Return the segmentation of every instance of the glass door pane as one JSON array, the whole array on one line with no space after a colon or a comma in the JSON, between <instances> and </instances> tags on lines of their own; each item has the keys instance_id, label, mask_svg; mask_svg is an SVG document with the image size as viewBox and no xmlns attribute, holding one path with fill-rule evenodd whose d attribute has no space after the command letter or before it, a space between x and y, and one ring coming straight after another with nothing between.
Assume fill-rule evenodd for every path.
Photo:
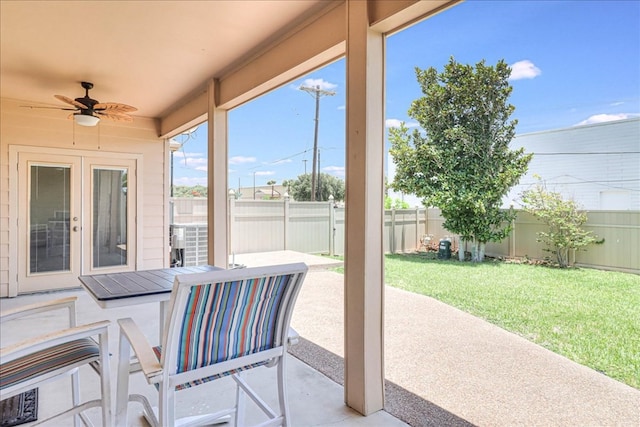
<instances>
[{"instance_id":1,"label":"glass door pane","mask_svg":"<svg viewBox=\"0 0 640 427\"><path fill-rule=\"evenodd\" d=\"M127 265L127 186L128 176L127 169L115 169L93 168L92 209L92 268L120 266Z\"/></svg>"},{"instance_id":2,"label":"glass door pane","mask_svg":"<svg viewBox=\"0 0 640 427\"><path fill-rule=\"evenodd\" d=\"M63 271L70 271L70 246L71 242L70 233L70 175L71 167L64 165L56 166L30 165L29 206L29 232L28 237L30 258L29 263L29 270L30 274Z\"/></svg>"}]
</instances>

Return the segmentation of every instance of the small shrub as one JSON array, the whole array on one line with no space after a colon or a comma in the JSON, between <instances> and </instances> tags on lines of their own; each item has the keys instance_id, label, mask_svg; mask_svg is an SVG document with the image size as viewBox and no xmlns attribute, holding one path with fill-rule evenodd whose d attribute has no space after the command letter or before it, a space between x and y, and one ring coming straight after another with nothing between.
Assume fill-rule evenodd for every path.
<instances>
[{"instance_id":1,"label":"small shrub","mask_svg":"<svg viewBox=\"0 0 640 427\"><path fill-rule=\"evenodd\" d=\"M522 199L524 206L524 210L528 212L548 226L548 231L537 232L537 241L548 245L546 250L555 255L558 265L562 268L566 268L570 262L569 257L570 251L585 250L588 245L595 243L603 243L605 240L600 240L592 233L581 228L587 220L587 214L580 210L576 202L572 200L563 200L561 194L547 190L543 182L536 176L539 181L533 188L522 193Z\"/></svg>"}]
</instances>

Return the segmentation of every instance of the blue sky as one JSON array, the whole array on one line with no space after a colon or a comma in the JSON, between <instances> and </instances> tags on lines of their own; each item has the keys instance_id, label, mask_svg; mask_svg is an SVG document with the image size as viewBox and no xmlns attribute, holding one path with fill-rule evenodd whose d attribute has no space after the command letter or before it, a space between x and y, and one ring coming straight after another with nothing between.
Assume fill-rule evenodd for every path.
<instances>
[{"instance_id":1,"label":"blue sky","mask_svg":"<svg viewBox=\"0 0 640 427\"><path fill-rule=\"evenodd\" d=\"M474 64L483 59L490 65L503 58L513 68L511 81L513 92L510 101L516 108L512 117L518 119L517 134L640 116L640 1L538 1L467 1L388 38L387 43L386 96L386 118L388 127L404 121L410 126L414 124L406 113L412 101L421 96L414 72L414 67L442 69L452 55L460 63ZM321 172L344 178L345 152L345 60L340 60L229 112L229 186L235 188L265 185L270 179L280 183L312 170L315 100L311 95L298 89L302 85L319 85L324 89L334 91L335 95L321 97L318 141ZM179 185L206 184L206 127L202 124L192 134L179 136L174 139L184 145L174 156L174 184Z\"/></svg>"}]
</instances>

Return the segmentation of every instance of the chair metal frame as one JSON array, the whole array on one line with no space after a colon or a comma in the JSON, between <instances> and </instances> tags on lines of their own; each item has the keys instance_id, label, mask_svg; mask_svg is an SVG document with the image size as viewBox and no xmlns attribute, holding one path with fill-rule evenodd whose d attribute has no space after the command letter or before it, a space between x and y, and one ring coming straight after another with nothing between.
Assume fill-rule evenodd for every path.
<instances>
[{"instance_id":1,"label":"chair metal frame","mask_svg":"<svg viewBox=\"0 0 640 427\"><path fill-rule=\"evenodd\" d=\"M33 357L38 358L40 352L45 352L56 346L70 343L88 338L97 346L98 355L88 358L69 360L59 364L55 370L43 372L36 376L30 375L12 385L0 388L0 399L6 399L32 389L47 382L55 380L65 376L71 376L72 401L73 407L32 425L57 421L64 417L74 416L74 423L76 427L82 425L93 425L84 412L88 408L101 407L102 413L102 426L110 426L112 421L108 340L108 327L110 322L106 320L78 326L76 314L76 296L46 302L37 303L2 311L0 315L0 323L4 324L9 321L19 319L23 317L55 310L64 309L68 310L69 328L48 333L24 340L4 347L0 349L0 372L8 363L18 361L23 358ZM100 376L101 390L101 398L80 403L79 368L86 365L90 366ZM99 341L94 342L97 336Z\"/></svg>"},{"instance_id":2,"label":"chair metal frame","mask_svg":"<svg viewBox=\"0 0 640 427\"><path fill-rule=\"evenodd\" d=\"M162 341L162 349L160 360L144 335L131 318L117 320L120 326L120 345L116 402L116 421L118 425L126 425L128 401L136 401L142 404L146 418L153 426L196 425L226 420L235 415L235 426L244 426L245 396L250 397L269 419L259 426L291 425L286 390L286 365L287 347L297 340L297 335L291 336L290 321L296 299L308 269L304 262L273 266L225 270L177 275L175 279ZM250 339L238 341L243 349L238 355L224 353L220 360L205 362L193 368L178 370L182 333L186 336L185 342L191 342L195 335L190 328L183 327L204 318L228 321L230 330L249 335L255 332L255 326L248 328L244 326L234 329L236 317L224 317L223 312L230 313L230 307L211 302L203 309L209 312L194 319L189 307L196 299L192 292L222 292L230 289L256 291L255 296L265 297L265 283L279 283L270 289L280 288L278 296L272 299L275 308L268 324L272 324L270 344L261 343L262 348L256 348ZM175 420L175 397L181 386L187 383L194 387L200 386L191 382L231 375L236 385L235 406L213 413ZM243 377L252 369L259 366L277 367L277 380L279 413L273 410L247 383ZM159 411L157 415L146 398L140 395L129 395L129 375L141 369L148 383L158 388ZM227 335L217 334L212 327L197 331L198 337L205 336L213 340ZM198 349L197 356L208 360L214 353L219 356L219 351ZM243 312L252 312L258 319L266 303ZM217 350L230 348L231 344L219 346ZM238 314L239 304L232 307ZM131 360L131 349L136 357Z\"/></svg>"}]
</instances>

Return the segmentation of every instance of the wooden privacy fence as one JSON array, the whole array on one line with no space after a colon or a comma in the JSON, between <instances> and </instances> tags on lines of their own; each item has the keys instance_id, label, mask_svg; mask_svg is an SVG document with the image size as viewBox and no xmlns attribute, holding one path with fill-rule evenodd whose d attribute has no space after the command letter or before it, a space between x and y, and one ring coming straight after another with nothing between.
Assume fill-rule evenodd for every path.
<instances>
[{"instance_id":1,"label":"wooden privacy fence","mask_svg":"<svg viewBox=\"0 0 640 427\"><path fill-rule=\"evenodd\" d=\"M584 226L585 230L595 233L599 238L604 239L604 243L588 246L586 251L577 251L572 258L576 265L597 268L628 272L640 274L640 211L587 211L588 221ZM552 255L547 251L545 245L536 241L537 232L547 229L544 225L527 212L519 210L510 235L500 243L487 243L485 255L496 257L543 259ZM433 235L436 242L446 236L450 236L452 241L452 249L457 250L460 243L459 236L448 233L442 225L444 221L439 209L429 208L426 212L426 233Z\"/></svg>"},{"instance_id":2,"label":"wooden privacy fence","mask_svg":"<svg viewBox=\"0 0 640 427\"><path fill-rule=\"evenodd\" d=\"M344 255L345 217L344 207L337 206L332 202L296 202L285 198L281 200L250 200L229 198L230 254L290 250L308 253L338 255ZM589 211L586 229L605 239L603 244L589 246L587 251L578 251L575 255L576 265L640 273L640 211ZM426 249L421 240L426 235L431 236L431 248L436 248L440 239L448 237L452 242L452 250L458 250L459 238L445 230L442 225L444 221L438 209L413 208L385 210L383 237L384 253L403 253ZM501 242L487 244L486 256L541 259L549 255L544 246L536 241L536 233L545 227L531 215L519 210L512 234ZM198 255L192 259L206 259L206 224L202 223L202 213L206 211L206 199L186 199L175 199L173 215L173 223L197 228L204 241L188 241L187 253L196 251Z\"/></svg>"}]
</instances>

